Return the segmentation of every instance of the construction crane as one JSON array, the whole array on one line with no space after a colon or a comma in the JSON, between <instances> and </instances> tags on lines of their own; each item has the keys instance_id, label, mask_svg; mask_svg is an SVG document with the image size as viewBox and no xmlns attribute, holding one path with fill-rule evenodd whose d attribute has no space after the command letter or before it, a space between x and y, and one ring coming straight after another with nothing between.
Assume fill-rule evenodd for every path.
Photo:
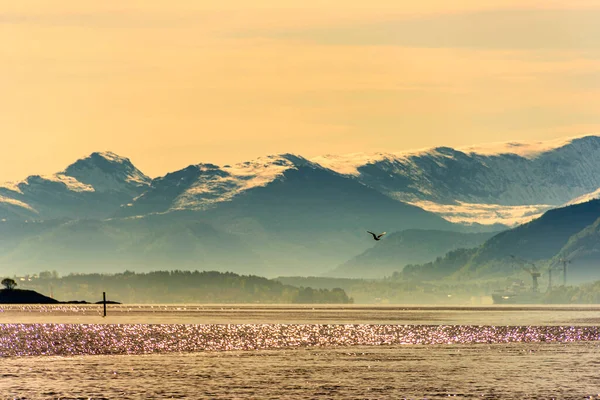
<instances>
[{"instance_id":1,"label":"construction crane","mask_svg":"<svg viewBox=\"0 0 600 400\"><path fill-rule=\"evenodd\" d=\"M538 279L541 275L541 274L535 264L524 260L513 255L510 255L514 262L516 262L520 267L531 275L532 279L532 292L538 292ZM528 267L527 264L531 264L531 267Z\"/></svg>"},{"instance_id":2,"label":"construction crane","mask_svg":"<svg viewBox=\"0 0 600 400\"><path fill-rule=\"evenodd\" d=\"M563 285L566 286L567 278L567 264L571 263L571 260L569 260L565 258L561 258L557 261L563 265L562 271L563 269Z\"/></svg>"},{"instance_id":3,"label":"construction crane","mask_svg":"<svg viewBox=\"0 0 600 400\"><path fill-rule=\"evenodd\" d=\"M551 265L552 266L549 266L547 270L548 274L549 281L548 284L548 291L551 291L552 287L552 272L556 270L560 270L560 268L556 268Z\"/></svg>"}]
</instances>

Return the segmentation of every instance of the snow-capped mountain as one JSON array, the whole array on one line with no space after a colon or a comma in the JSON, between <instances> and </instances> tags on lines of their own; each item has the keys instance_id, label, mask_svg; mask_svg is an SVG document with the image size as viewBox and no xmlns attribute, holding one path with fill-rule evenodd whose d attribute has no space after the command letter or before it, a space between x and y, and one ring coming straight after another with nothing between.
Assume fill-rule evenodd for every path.
<instances>
[{"instance_id":1,"label":"snow-capped mountain","mask_svg":"<svg viewBox=\"0 0 600 400\"><path fill-rule=\"evenodd\" d=\"M598 188L598 189L575 198L568 202L563 205L564 206L572 205L587 202L593 200L600 199L600 188Z\"/></svg>"},{"instance_id":2,"label":"snow-capped mountain","mask_svg":"<svg viewBox=\"0 0 600 400\"><path fill-rule=\"evenodd\" d=\"M311 160L321 165L349 176L391 197L437 213L454 222L506 223L511 225L533 219L550 208L559 206L600 187L600 136L586 136L553 141L530 143L505 143L458 149L445 147L401 153L353 154L342 156L321 156Z\"/></svg>"},{"instance_id":3,"label":"snow-capped mountain","mask_svg":"<svg viewBox=\"0 0 600 400\"><path fill-rule=\"evenodd\" d=\"M226 165L222 167L212 164L201 164L191 165L183 169L153 180L148 190L130 203L124 205L120 215L144 215L150 213L158 213L171 211L194 210L205 210L224 202L230 201L236 197L252 189L263 187L274 182L283 177L286 171L293 170L304 167L315 169L323 169L322 167L299 156L288 154L264 156L252 161L240 163L232 166Z\"/></svg>"},{"instance_id":4,"label":"snow-capped mountain","mask_svg":"<svg viewBox=\"0 0 600 400\"><path fill-rule=\"evenodd\" d=\"M0 185L0 218L44 218L66 216L108 217L116 209L118 216L134 216L185 210L206 210L232 200L254 189L266 186L282 178L285 172L304 167L323 170L350 178L391 198L433 212L453 223L498 225L502 224L512 226L530 221L549 209L594 198L600 185L600 136L587 136L535 143L504 143L456 149L445 147L399 153L328 155L308 160L298 155L286 154L266 156L247 162L221 166L205 163L196 164L151 180L131 164L129 160L109 152L95 153L76 162L60 173L50 176L32 176L22 182ZM91 199L101 199L100 193L112 193L106 205L97 202L91 214L86 213L84 204Z\"/></svg>"},{"instance_id":5,"label":"snow-capped mountain","mask_svg":"<svg viewBox=\"0 0 600 400\"><path fill-rule=\"evenodd\" d=\"M399 154L360 154L318 157L310 160L293 154L273 155L234 165L195 164L154 179L148 178L127 159L108 152L96 153L77 161L59 173L48 176L31 176L20 182L0 185L0 220L49 220L59 218L108 220L85 226L97 233L88 237L88 245L76 248L94 248L94 242L104 238L109 249L120 245L111 227L118 227L120 235L130 241L131 250L147 240L154 258L162 248L172 249L172 256L181 248L171 227L198 222L186 235L186 251L194 264L201 257L208 262L202 268L225 268L231 260L223 256L237 247L220 243L219 237L253 251L231 256L254 258L264 275L308 274L319 275L372 247L364 230L396 232L408 229L428 229L465 232L465 227L454 223L515 223L533 219L542 212L571 201L582 201L600 187L600 137L589 136L564 141L532 144L508 144L455 150L445 147ZM43 234L24 229L23 238L30 244L27 251L13 253L12 263L34 255L38 239L65 249L74 241L63 239L64 234L84 225L73 224L59 230L50 229ZM132 258L128 262L146 265L136 255L147 251L128 251ZM210 254L212 247L221 248L219 257ZM10 242L11 249L24 243L20 240ZM210 246L204 246L212 233L215 237Z\"/></svg>"},{"instance_id":6,"label":"snow-capped mountain","mask_svg":"<svg viewBox=\"0 0 600 400\"><path fill-rule=\"evenodd\" d=\"M119 216L130 217L150 216L163 219L166 223L180 219L186 220L198 218L226 232L237 235L260 256L269 270L266 275L284 274L291 270L303 270L311 274L319 274L346 260L347 256L364 250L372 244L362 236L365 225L373 229L390 230L421 227L451 230L462 229L433 214L393 199L351 178L322 167L299 156L284 154L264 157L235 165L219 167L212 164L196 164L153 180L150 189L120 210Z\"/></svg>"},{"instance_id":7,"label":"snow-capped mountain","mask_svg":"<svg viewBox=\"0 0 600 400\"><path fill-rule=\"evenodd\" d=\"M29 244L26 252L11 252L12 258L6 262L25 267L38 251L35 242L42 240L69 253L83 265L90 265L79 249L89 249L92 255L86 258L98 258L95 243L106 242L106 248L117 248L111 226L119 226L119 237L123 237L136 246L142 241L150 240L153 252L159 248L180 250L190 258L185 264L179 256L160 258L165 266L174 261L179 265L200 264L204 269L241 270L246 263L243 255L230 243L237 242L240 249L246 248L257 254L262 266L259 272L263 275L274 276L300 271L313 275L322 273L372 245L364 236L364 228L389 231L407 228L415 228L455 230L461 228L434 214L393 199L350 178L329 170L298 156L286 154L265 157L249 162L220 167L210 164L196 164L153 180L149 188L134 199L128 199L120 214L92 226L94 234L87 239L82 236L73 249L73 240L64 240L64 234L83 225L66 225L67 230L53 230L35 239L26 239ZM210 242L213 250L206 246L207 235L188 235L189 248L183 249L179 243L177 230L169 227L186 226L196 220L204 227L213 227L215 232L221 232L224 244L215 238ZM131 268L142 269L157 265L140 258L150 250L138 251L127 251ZM195 237L203 253L196 253L190 241ZM238 255L238 265L230 263Z\"/></svg>"},{"instance_id":8,"label":"snow-capped mountain","mask_svg":"<svg viewBox=\"0 0 600 400\"><path fill-rule=\"evenodd\" d=\"M121 204L142 193L149 185L150 179L133 166L129 159L120 157L110 151L101 153L93 153L89 156L77 161L59 173L45 176L33 175L20 182L16 182L0 185L0 218L50 219L63 217L84 218L104 218L113 214Z\"/></svg>"},{"instance_id":9,"label":"snow-capped mountain","mask_svg":"<svg viewBox=\"0 0 600 400\"><path fill-rule=\"evenodd\" d=\"M122 157L110 152L96 152L85 158L78 160L69 166L62 172L56 175L61 175L74 178L79 182L89 186L96 192L111 192L128 194L133 197L138 195L147 189L150 183L151 179L135 167L128 158Z\"/></svg>"}]
</instances>

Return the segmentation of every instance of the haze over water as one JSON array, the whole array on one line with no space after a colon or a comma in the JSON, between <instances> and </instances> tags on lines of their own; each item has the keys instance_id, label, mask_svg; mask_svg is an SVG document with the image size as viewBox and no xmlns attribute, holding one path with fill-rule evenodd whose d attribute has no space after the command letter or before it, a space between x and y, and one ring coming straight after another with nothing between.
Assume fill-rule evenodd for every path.
<instances>
[{"instance_id":1,"label":"haze over water","mask_svg":"<svg viewBox=\"0 0 600 400\"><path fill-rule=\"evenodd\" d=\"M101 317L101 306L0 306L0 357L0 398L287 398L449 398L546 398L576 399L600 397L600 380L597 376L600 328L596 326L600 313L599 307L501 307L303 306L227 305L109 306L107 318Z\"/></svg>"}]
</instances>

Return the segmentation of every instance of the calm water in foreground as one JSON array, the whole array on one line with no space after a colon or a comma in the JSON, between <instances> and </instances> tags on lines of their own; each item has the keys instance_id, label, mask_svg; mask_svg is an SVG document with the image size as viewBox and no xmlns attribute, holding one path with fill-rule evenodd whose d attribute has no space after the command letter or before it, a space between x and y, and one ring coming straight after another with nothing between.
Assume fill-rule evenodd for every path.
<instances>
[{"instance_id":1,"label":"calm water in foreground","mask_svg":"<svg viewBox=\"0 0 600 400\"><path fill-rule=\"evenodd\" d=\"M390 398L579 399L600 397L600 308L592 307L446 307L277 306L176 305L172 306L108 306L108 317L102 318L100 306L0 306L0 399L95 398L126 399L164 398L255 398L259 399L348 398L373 399Z\"/></svg>"}]
</instances>

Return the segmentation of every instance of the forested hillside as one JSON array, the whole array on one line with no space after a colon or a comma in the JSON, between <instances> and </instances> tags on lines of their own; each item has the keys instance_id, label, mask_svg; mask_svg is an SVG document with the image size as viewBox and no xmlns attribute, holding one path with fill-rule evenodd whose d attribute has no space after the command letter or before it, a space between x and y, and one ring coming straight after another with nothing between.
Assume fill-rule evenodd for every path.
<instances>
[{"instance_id":1,"label":"forested hillside","mask_svg":"<svg viewBox=\"0 0 600 400\"><path fill-rule=\"evenodd\" d=\"M127 272L115 274L71 274L60 278L56 273L45 272L36 277L27 277L17 281L21 289L32 289L60 300L83 300L94 302L101 300L103 291L107 293L108 299L128 304L137 303L272 303L324 303L328 304L351 303L352 301L342 289L313 289L282 284L281 282L251 275L239 275L232 273L222 273L214 271L159 271L144 273Z\"/></svg>"}]
</instances>

